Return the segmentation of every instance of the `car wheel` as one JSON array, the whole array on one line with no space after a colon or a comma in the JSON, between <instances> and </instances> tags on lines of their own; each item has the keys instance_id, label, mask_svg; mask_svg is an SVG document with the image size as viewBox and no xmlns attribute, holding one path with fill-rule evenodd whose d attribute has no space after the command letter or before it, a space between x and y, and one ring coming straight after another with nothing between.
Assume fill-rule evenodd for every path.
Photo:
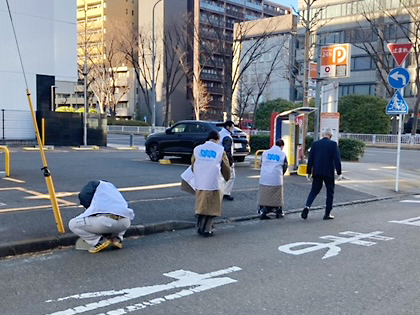
<instances>
[{"instance_id":1,"label":"car wheel","mask_svg":"<svg viewBox=\"0 0 420 315\"><path fill-rule=\"evenodd\" d=\"M235 161L240 162L244 162L245 158L244 156L239 156L241 157L237 157L236 156Z\"/></svg>"},{"instance_id":2,"label":"car wheel","mask_svg":"<svg viewBox=\"0 0 420 315\"><path fill-rule=\"evenodd\" d=\"M163 158L164 157L160 151L159 146L157 143L152 143L149 148L149 152L148 154L151 161L157 162L158 160Z\"/></svg>"}]
</instances>

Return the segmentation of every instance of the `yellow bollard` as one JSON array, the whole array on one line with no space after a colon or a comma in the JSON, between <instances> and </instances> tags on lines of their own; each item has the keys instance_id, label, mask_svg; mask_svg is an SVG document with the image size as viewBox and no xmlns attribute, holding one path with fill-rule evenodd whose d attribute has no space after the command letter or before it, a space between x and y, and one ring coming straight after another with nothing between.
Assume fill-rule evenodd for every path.
<instances>
[{"instance_id":1,"label":"yellow bollard","mask_svg":"<svg viewBox=\"0 0 420 315\"><path fill-rule=\"evenodd\" d=\"M260 161L258 159L258 155L263 153L266 150L257 150L255 153L254 168L256 169L260 169Z\"/></svg>"},{"instance_id":2,"label":"yellow bollard","mask_svg":"<svg viewBox=\"0 0 420 315\"><path fill-rule=\"evenodd\" d=\"M44 176L48 190L55 220L57 225L57 228L60 233L64 234L65 232L64 226L60 210L58 204L56 196L55 188L53 182L51 174L48 168L47 160L45 155L44 148L39 131L33 106L32 102L31 93L27 87L26 91L31 112L35 130L35 132L41 155L41 160L42 158Z\"/></svg>"},{"instance_id":3,"label":"yellow bollard","mask_svg":"<svg viewBox=\"0 0 420 315\"><path fill-rule=\"evenodd\" d=\"M7 146L0 146L0 150L4 151L5 153L5 172L7 177L10 177L11 168L10 155L10 151L9 151Z\"/></svg>"}]
</instances>

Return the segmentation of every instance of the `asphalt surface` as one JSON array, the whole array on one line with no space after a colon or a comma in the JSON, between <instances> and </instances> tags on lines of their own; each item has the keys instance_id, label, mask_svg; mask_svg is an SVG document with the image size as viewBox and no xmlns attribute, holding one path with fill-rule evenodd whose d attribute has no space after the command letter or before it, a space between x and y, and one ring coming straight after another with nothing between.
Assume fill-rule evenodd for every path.
<instances>
[{"instance_id":1,"label":"asphalt surface","mask_svg":"<svg viewBox=\"0 0 420 315\"><path fill-rule=\"evenodd\" d=\"M281 220L235 222L217 225L215 237L200 238L193 229L157 234L142 238L126 240L124 250L110 250L94 255L68 247L38 254L18 256L0 261L1 314L13 315L40 314L68 315L87 314L115 315L130 314L211 314L252 315L256 314L279 315L303 314L310 315L417 315L420 306L419 267L420 251L419 196L408 196L404 198L339 207L334 210L336 220L322 221L322 210L310 212L307 220L302 220L298 214L290 214Z\"/></svg>"},{"instance_id":2,"label":"asphalt surface","mask_svg":"<svg viewBox=\"0 0 420 315\"><path fill-rule=\"evenodd\" d=\"M89 151L75 151L70 148L57 148L47 152L48 165L52 173L63 219L67 232L63 237L57 231L48 197L46 185L41 170L42 165L39 152L25 151L21 148L12 148L12 177L1 179L0 194L0 256L51 248L61 245L74 244L75 236L68 231L67 224L69 220L84 210L78 204L77 194L86 183L93 179L106 179L120 189L136 215L129 235L145 234L194 226L195 221L194 212L194 196L181 191L179 187L180 175L189 164L179 159L173 159L173 164L165 165L151 162L143 152L138 150L118 150L113 147ZM395 171L386 164L357 163L344 163L344 180L337 184L334 202L336 206L350 203L371 201L406 194L417 194L420 188L419 173L414 169L402 170L400 192L395 194ZM251 168L252 156L244 163L238 163L236 167L237 177L232 195L235 201L225 201L223 216L217 221L224 222L255 218L257 209L258 170ZM305 178L296 176L285 177L285 212L299 212L304 205L311 185ZM315 200L314 207L323 207L326 193L322 191L319 197Z\"/></svg>"}]
</instances>

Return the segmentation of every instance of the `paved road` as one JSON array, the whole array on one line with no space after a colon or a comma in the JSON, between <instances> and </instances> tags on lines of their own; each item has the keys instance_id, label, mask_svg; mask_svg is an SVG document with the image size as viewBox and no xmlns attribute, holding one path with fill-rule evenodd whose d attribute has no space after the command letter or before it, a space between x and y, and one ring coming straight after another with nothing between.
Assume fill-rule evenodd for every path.
<instances>
[{"instance_id":1,"label":"paved road","mask_svg":"<svg viewBox=\"0 0 420 315\"><path fill-rule=\"evenodd\" d=\"M64 222L66 226L68 221L82 211L78 204L77 194L86 183L93 179L104 179L112 182L120 189L137 215L132 224L144 224L160 222L169 220L194 222L194 197L180 190L180 174L187 168L186 164L178 163L167 165L151 162L143 152L133 151L121 151L113 149L103 149L96 151L73 151L69 149L57 148L53 151L46 152L55 185ZM0 245L8 242L53 236L57 234L44 179L42 175L39 152L27 152L20 149L12 149L12 179L1 178L0 197ZM236 168L237 176L233 192L234 202L224 201L224 214L221 220L256 214L257 206L258 171L251 168L249 163L238 163ZM285 211L303 208L311 184L304 178L295 176L285 178ZM335 202L339 203L371 198L375 195L337 185ZM323 205L325 201L324 196L319 196L313 206Z\"/></svg>"},{"instance_id":2,"label":"paved road","mask_svg":"<svg viewBox=\"0 0 420 315\"><path fill-rule=\"evenodd\" d=\"M397 149L373 148L366 148L365 153L361 160L362 163L376 163L390 165L396 165L397 159ZM420 156L420 150L401 150L401 159L400 164L403 169L407 169L416 170L420 173L420 162L419 164Z\"/></svg>"},{"instance_id":3,"label":"paved road","mask_svg":"<svg viewBox=\"0 0 420 315\"><path fill-rule=\"evenodd\" d=\"M409 203L396 200L344 207L336 209L336 220L323 222L321 211L311 212L305 222L296 213L279 220L242 222L218 225L215 237L205 239L197 236L193 229L154 235L139 239L126 240L124 250L104 252L94 255L68 248L35 255L27 255L0 261L1 313L10 315L43 314L67 315L86 314L118 315L125 314L211 314L252 315L256 314L279 315L303 314L310 315L418 315L420 304L419 268L420 250L420 227L418 221L402 221L418 217L418 199L410 195Z\"/></svg>"}]
</instances>

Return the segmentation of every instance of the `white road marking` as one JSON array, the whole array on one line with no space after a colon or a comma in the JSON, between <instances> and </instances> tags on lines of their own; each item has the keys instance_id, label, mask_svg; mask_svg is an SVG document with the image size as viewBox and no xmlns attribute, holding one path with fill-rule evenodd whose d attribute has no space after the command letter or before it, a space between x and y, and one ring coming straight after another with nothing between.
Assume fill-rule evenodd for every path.
<instances>
[{"instance_id":1,"label":"white road marking","mask_svg":"<svg viewBox=\"0 0 420 315\"><path fill-rule=\"evenodd\" d=\"M405 224L407 225L420 226L420 217L415 217L411 218L399 221L396 220L390 221L387 222L394 223Z\"/></svg>"},{"instance_id":2,"label":"white road marking","mask_svg":"<svg viewBox=\"0 0 420 315\"><path fill-rule=\"evenodd\" d=\"M351 231L347 231L345 232L340 232L339 234L352 236L348 238L329 235L321 237L321 239L334 240L330 243L304 242L299 242L283 245L278 248L279 251L289 254L295 255L299 255L323 249L328 249L326 254L321 258L324 259L329 258L338 255L341 249L338 245L349 243L350 244L365 246L370 246L376 244L375 242L361 240L367 238L369 239L386 241L394 239L390 237L378 236L380 234L384 232L380 231L377 231L365 234ZM302 247L307 246L299 249L293 249L291 248Z\"/></svg>"},{"instance_id":3,"label":"white road marking","mask_svg":"<svg viewBox=\"0 0 420 315\"><path fill-rule=\"evenodd\" d=\"M125 302L145 296L165 291L181 288L186 288L175 293L151 299L151 300L138 303L125 307L99 314L97 315L121 315L172 300L180 298L228 284L237 282L238 281L228 277L218 277L222 275L242 270L240 267L232 267L204 274L199 274L191 271L179 270L163 274L168 277L176 279L177 280L166 284L156 285L119 290L103 291L78 294L53 300L47 300L46 303L55 302L59 302L70 299L83 299L103 297L114 296L114 297L104 299L98 302L90 303L65 310L47 314L50 315L74 315Z\"/></svg>"},{"instance_id":4,"label":"white road marking","mask_svg":"<svg viewBox=\"0 0 420 315\"><path fill-rule=\"evenodd\" d=\"M25 183L25 181L9 177L5 177L2 179L9 181L19 183Z\"/></svg>"},{"instance_id":5,"label":"white road marking","mask_svg":"<svg viewBox=\"0 0 420 315\"><path fill-rule=\"evenodd\" d=\"M420 203L420 200L403 200L399 202L406 203Z\"/></svg>"}]
</instances>

